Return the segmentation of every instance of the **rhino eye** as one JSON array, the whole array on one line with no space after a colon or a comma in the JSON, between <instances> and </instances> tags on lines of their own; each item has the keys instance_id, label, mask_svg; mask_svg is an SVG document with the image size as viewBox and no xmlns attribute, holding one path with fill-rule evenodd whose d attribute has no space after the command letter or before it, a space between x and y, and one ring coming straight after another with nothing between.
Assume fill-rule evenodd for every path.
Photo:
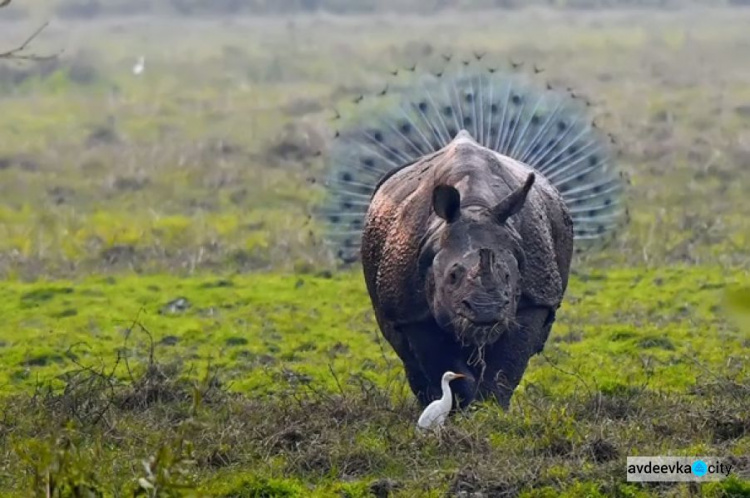
<instances>
[{"instance_id":1,"label":"rhino eye","mask_svg":"<svg viewBox=\"0 0 750 498\"><path fill-rule=\"evenodd\" d=\"M463 268L458 265L454 265L451 269L448 274L448 281L449 285L453 285L457 284L461 276Z\"/></svg>"},{"instance_id":2,"label":"rhino eye","mask_svg":"<svg viewBox=\"0 0 750 498\"><path fill-rule=\"evenodd\" d=\"M449 274L448 279L448 283L452 285L454 285L456 284L458 279L457 272L454 270L452 270Z\"/></svg>"}]
</instances>

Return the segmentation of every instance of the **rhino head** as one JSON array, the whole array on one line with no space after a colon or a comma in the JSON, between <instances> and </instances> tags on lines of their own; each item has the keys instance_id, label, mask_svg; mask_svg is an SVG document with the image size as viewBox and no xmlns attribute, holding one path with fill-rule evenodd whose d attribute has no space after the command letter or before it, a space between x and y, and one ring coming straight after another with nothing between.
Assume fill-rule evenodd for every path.
<instances>
[{"instance_id":1,"label":"rhino head","mask_svg":"<svg viewBox=\"0 0 750 498\"><path fill-rule=\"evenodd\" d=\"M432 313L440 327L455 334L461 343L479 346L493 343L506 331L516 326L515 317L521 293L521 279L524 255L518 232L506 222L520 211L535 180L535 175L530 173L525 183L494 206L488 207L467 206L462 208L460 193L454 186L437 185L432 192L432 209L445 223L422 247L420 262L425 273L426 296Z\"/></svg>"}]
</instances>

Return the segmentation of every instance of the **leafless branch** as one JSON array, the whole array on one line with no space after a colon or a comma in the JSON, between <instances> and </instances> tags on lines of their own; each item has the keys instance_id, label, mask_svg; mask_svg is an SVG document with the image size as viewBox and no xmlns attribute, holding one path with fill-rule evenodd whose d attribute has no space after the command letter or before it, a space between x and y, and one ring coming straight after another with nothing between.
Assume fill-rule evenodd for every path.
<instances>
[{"instance_id":1,"label":"leafless branch","mask_svg":"<svg viewBox=\"0 0 750 498\"><path fill-rule=\"evenodd\" d=\"M0 59L22 60L41 61L55 58L59 54L45 56L41 56L33 54L26 54L22 53L35 38L50 24L46 22L35 31L20 45L17 47L4 52L0 52ZM0 0L0 8L8 6L12 0Z\"/></svg>"}]
</instances>

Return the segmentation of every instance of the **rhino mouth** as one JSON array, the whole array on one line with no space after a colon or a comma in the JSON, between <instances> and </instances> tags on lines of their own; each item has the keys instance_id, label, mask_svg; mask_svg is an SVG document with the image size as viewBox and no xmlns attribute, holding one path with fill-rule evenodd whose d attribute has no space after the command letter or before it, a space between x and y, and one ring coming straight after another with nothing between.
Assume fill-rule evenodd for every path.
<instances>
[{"instance_id":1,"label":"rhino mouth","mask_svg":"<svg viewBox=\"0 0 750 498\"><path fill-rule=\"evenodd\" d=\"M501 320L499 316L494 317L486 319L478 319L461 312L457 312L458 315L463 323L463 327L493 327L498 324Z\"/></svg>"},{"instance_id":2,"label":"rhino mouth","mask_svg":"<svg viewBox=\"0 0 750 498\"><path fill-rule=\"evenodd\" d=\"M508 331L514 325L508 320L503 320L499 318L487 321L476 321L464 316L460 316L455 331L458 338L463 344L474 344L478 345L485 344L490 344L496 341Z\"/></svg>"}]
</instances>

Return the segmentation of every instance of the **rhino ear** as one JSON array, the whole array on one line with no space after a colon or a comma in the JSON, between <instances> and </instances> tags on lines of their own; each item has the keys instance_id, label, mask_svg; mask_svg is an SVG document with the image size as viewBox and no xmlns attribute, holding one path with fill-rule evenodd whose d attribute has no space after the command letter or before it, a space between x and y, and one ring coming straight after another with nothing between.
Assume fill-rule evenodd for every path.
<instances>
[{"instance_id":1,"label":"rhino ear","mask_svg":"<svg viewBox=\"0 0 750 498\"><path fill-rule=\"evenodd\" d=\"M502 224L506 222L508 218L518 213L523 206L527 198L528 193L535 180L535 173L530 173L525 183L520 187L498 203L491 211L494 218L497 223Z\"/></svg>"},{"instance_id":2,"label":"rhino ear","mask_svg":"<svg viewBox=\"0 0 750 498\"><path fill-rule=\"evenodd\" d=\"M460 218L460 194L456 188L446 185L438 185L433 189L432 199L433 209L438 216L451 224Z\"/></svg>"}]
</instances>

